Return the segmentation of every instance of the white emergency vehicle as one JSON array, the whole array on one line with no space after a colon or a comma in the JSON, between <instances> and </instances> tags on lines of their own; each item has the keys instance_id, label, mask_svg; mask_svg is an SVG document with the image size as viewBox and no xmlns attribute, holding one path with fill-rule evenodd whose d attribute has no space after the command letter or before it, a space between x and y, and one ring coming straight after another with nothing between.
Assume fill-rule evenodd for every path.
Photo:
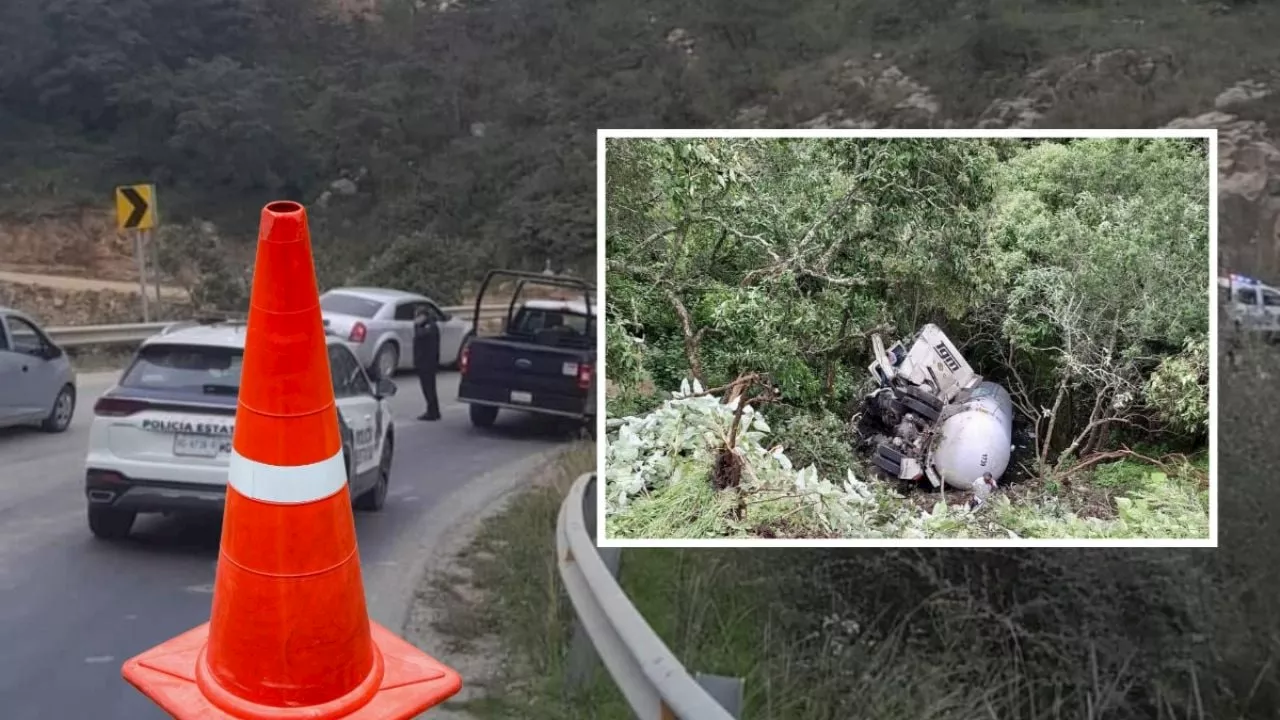
<instances>
[{"instance_id":1,"label":"white emergency vehicle","mask_svg":"<svg viewBox=\"0 0 1280 720\"><path fill-rule=\"evenodd\" d=\"M1243 275L1233 273L1218 279L1220 305L1237 328L1244 331L1266 333L1271 337L1280 332L1280 289Z\"/></svg>"},{"instance_id":2,"label":"white emergency vehicle","mask_svg":"<svg viewBox=\"0 0 1280 720\"><path fill-rule=\"evenodd\" d=\"M221 513L224 504L246 330L245 322L221 319L176 323L143 343L119 381L96 402L85 464L89 527L98 538L119 539L129 535L138 513ZM327 346L349 485L356 509L378 511L385 504L394 447L393 418L389 400L397 388L391 380L372 381L344 340L327 335Z\"/></svg>"}]
</instances>

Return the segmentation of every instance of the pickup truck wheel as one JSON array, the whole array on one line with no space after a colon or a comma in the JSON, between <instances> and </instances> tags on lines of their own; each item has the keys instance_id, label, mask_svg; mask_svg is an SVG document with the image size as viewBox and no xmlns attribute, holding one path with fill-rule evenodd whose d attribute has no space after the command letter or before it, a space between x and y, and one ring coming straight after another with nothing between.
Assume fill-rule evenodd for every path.
<instances>
[{"instance_id":1,"label":"pickup truck wheel","mask_svg":"<svg viewBox=\"0 0 1280 720\"><path fill-rule=\"evenodd\" d=\"M136 517L136 513L109 507L90 505L88 509L88 522L91 532L98 538L106 540L121 540L127 538L130 533Z\"/></svg>"},{"instance_id":2,"label":"pickup truck wheel","mask_svg":"<svg viewBox=\"0 0 1280 720\"><path fill-rule=\"evenodd\" d=\"M471 422L475 427L484 428L492 427L496 420L498 413L498 407L473 404L469 405L469 413Z\"/></svg>"}]
</instances>

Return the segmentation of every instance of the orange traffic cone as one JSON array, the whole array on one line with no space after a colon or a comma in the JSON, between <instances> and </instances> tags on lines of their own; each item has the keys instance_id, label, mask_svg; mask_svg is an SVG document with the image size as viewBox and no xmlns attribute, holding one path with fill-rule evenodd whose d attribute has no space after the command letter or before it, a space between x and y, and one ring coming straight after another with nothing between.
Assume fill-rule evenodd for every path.
<instances>
[{"instance_id":1,"label":"orange traffic cone","mask_svg":"<svg viewBox=\"0 0 1280 720\"><path fill-rule=\"evenodd\" d=\"M410 718L456 694L462 685L458 674L368 619L366 608L305 210L293 202L274 202L263 208L221 538L210 621L125 662L124 678L179 720L225 718L268 720L347 718L353 720Z\"/></svg>"}]
</instances>

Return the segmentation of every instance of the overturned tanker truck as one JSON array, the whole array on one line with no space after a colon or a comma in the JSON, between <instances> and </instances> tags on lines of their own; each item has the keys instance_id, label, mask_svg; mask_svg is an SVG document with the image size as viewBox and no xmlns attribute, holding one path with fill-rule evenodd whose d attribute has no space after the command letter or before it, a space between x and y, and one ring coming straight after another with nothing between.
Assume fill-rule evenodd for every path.
<instances>
[{"instance_id":1,"label":"overturned tanker truck","mask_svg":"<svg viewBox=\"0 0 1280 720\"><path fill-rule=\"evenodd\" d=\"M908 351L900 341L886 349L879 334L872 337L874 360L869 369L879 386L865 398L863 408L864 448L872 449L871 462L890 477L914 481L926 476L935 489L944 484L962 490L970 489L988 473L997 481L1007 469L1012 451L1012 401L1006 389L977 375L941 329L929 323L921 328Z\"/></svg>"}]
</instances>

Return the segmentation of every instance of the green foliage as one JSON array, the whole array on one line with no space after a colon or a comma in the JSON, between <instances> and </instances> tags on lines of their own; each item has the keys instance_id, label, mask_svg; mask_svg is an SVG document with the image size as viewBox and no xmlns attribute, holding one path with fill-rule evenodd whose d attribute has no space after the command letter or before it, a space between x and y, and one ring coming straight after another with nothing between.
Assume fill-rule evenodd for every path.
<instances>
[{"instance_id":1,"label":"green foliage","mask_svg":"<svg viewBox=\"0 0 1280 720\"><path fill-rule=\"evenodd\" d=\"M1053 402L1060 380L1083 400L1117 401L1117 412L1136 405L1143 384L1164 359L1208 332L1203 259L1208 252L1207 167L1201 143L1170 140L1031 141L1012 146L977 140L673 140L616 140L608 147L610 318L645 340L646 362L658 384L673 387L688 371L686 337L673 294L689 315L705 383L718 387L744 372L769 373L790 405L816 410L843 408L856 383L848 367L866 364L865 333L886 325L904 336L926 319L942 320L956 335L995 338L1001 356L1016 350L1015 374L1048 369L1023 393L1026 406ZM1191 393L1182 398L1185 417L1207 413L1207 396ZM1160 380L1149 391L1153 403L1164 402L1168 380ZM1097 419L1086 414L1058 427L1064 433Z\"/></svg>"},{"instance_id":2,"label":"green foliage","mask_svg":"<svg viewBox=\"0 0 1280 720\"><path fill-rule=\"evenodd\" d=\"M721 385L747 370L769 373L786 400L802 407L840 406L849 399L854 383L838 360L857 356L863 329L923 310L921 305L892 307L883 302L884 293L932 298L931 311L960 313L989 280L974 259L982 241L982 209L991 198L994 151L981 142L898 141L694 140L664 141L612 141L607 151L610 225L607 238L610 269L609 317L630 323L646 341L654 380L671 388L690 368L686 357L678 369L668 364L684 350L683 326L668 297L676 292L701 335L699 353L707 385Z\"/></svg>"},{"instance_id":3,"label":"green foliage","mask_svg":"<svg viewBox=\"0 0 1280 720\"><path fill-rule=\"evenodd\" d=\"M546 48L546 33L565 35L571 18L557 15L526 26L512 3L487 4L461 12L437 13L407 3L387 6L387 19L346 19L326 3L273 0L127 0L123 3L14 1L0 8L0 168L14 181L0 212L101 202L111 185L144 180L158 183L165 224L211 220L231 245L250 245L261 205L276 198L309 204L323 285L363 280L438 293L445 303L456 298L461 284L495 265L589 273L594 259L593 141L595 124L545 123L552 110L583 120L588 99L558 68L524 69L523 59ZM341 179L355 183L353 195L330 186ZM645 115L636 125L656 124Z\"/></svg>"},{"instance_id":4,"label":"green foliage","mask_svg":"<svg viewBox=\"0 0 1280 720\"><path fill-rule=\"evenodd\" d=\"M854 466L855 458L852 450L850 428L835 412L792 412L789 417L778 408L769 410L774 420L774 438L785 450L792 463L800 467L814 465L823 476L838 474Z\"/></svg>"},{"instance_id":5,"label":"green foliage","mask_svg":"<svg viewBox=\"0 0 1280 720\"><path fill-rule=\"evenodd\" d=\"M1162 139L1015 141L959 140L612 139L606 149L608 292L606 314L626 352L609 350L620 364L612 380L625 390L639 363L660 389L670 389L692 376L714 388L750 372L766 375L781 393L784 443L798 462L838 475L853 464L844 421L865 387L871 331L907 339L924 321L938 322L956 339L979 373L1005 383L1038 441L1036 460L1057 456L1057 467L1124 442L1175 435L1202 451L1208 430L1207 339L1208 170L1204 142ZM1152 498L1109 506L1115 521L1077 518L1066 505L1035 519L1012 509L996 522L1004 531L1034 535L1054 531L1126 536L1162 531L1156 507L1176 506L1172 515L1208 513L1202 503L1169 481L1167 490L1133 487ZM690 461L679 475L705 484L708 466ZM931 519L937 528L953 521L945 509ZM964 517L952 529L973 533Z\"/></svg>"},{"instance_id":6,"label":"green foliage","mask_svg":"<svg viewBox=\"0 0 1280 720\"><path fill-rule=\"evenodd\" d=\"M762 414L747 405L731 444L736 403L703 393L698 385L686 383L674 397L643 416L626 418L608 440L605 477L606 532L613 538L703 539L729 537L952 538L1154 538L1203 539L1209 536L1209 495L1201 483L1203 472L1186 466L1176 476L1130 467L1109 470L1109 478L1138 474L1107 503L1114 517L1083 516L1059 498L1046 496L1033 502L1015 503L1004 493L975 511L942 498L926 511L918 509L881 483L860 481L846 463L831 475L820 473L815 463L800 465L819 453L832 452L820 459L831 465L834 456L849 459L849 448L830 449L838 421L832 415L810 420L794 417L782 430L797 444L791 450L768 441L774 432ZM717 489L712 481L713 460L729 445L744 467L740 486Z\"/></svg>"},{"instance_id":7,"label":"green foliage","mask_svg":"<svg viewBox=\"0 0 1280 720\"><path fill-rule=\"evenodd\" d=\"M193 305L198 309L228 311L247 311L252 277L245 270L247 265L210 224L191 223L183 225L162 225L155 233L161 271L170 276L186 280Z\"/></svg>"},{"instance_id":8,"label":"green foliage","mask_svg":"<svg viewBox=\"0 0 1280 720\"><path fill-rule=\"evenodd\" d=\"M1148 379L1145 388L1147 400L1173 429L1190 434L1200 434L1208 431L1209 411L1208 355L1206 339L1188 338L1182 352L1177 355L1165 357Z\"/></svg>"}]
</instances>

